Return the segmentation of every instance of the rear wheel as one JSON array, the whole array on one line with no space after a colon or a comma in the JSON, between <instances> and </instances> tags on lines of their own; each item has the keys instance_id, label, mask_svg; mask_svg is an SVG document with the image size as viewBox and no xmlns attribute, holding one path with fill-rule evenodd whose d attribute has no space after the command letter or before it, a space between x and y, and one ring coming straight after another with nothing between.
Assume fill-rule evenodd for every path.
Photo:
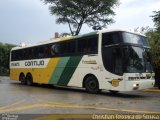
<instances>
[{"instance_id":1,"label":"rear wheel","mask_svg":"<svg viewBox=\"0 0 160 120\"><path fill-rule=\"evenodd\" d=\"M31 74L27 74L26 79L26 81L27 85L32 86L33 84L33 78Z\"/></svg>"},{"instance_id":2,"label":"rear wheel","mask_svg":"<svg viewBox=\"0 0 160 120\"><path fill-rule=\"evenodd\" d=\"M90 77L87 77L84 84L86 89L89 93L94 93L94 94L99 92L100 91L99 88L99 84L97 79L95 78L97 77L92 76L88 76Z\"/></svg>"},{"instance_id":3,"label":"rear wheel","mask_svg":"<svg viewBox=\"0 0 160 120\"><path fill-rule=\"evenodd\" d=\"M21 84L25 85L26 83L25 75L24 74L20 74L19 80L21 83Z\"/></svg>"}]
</instances>

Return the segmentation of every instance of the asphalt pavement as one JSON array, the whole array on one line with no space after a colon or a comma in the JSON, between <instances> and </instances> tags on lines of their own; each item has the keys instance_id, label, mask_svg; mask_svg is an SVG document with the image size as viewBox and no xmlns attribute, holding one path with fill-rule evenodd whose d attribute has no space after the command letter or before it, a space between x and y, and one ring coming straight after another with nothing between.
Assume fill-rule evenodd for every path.
<instances>
[{"instance_id":1,"label":"asphalt pavement","mask_svg":"<svg viewBox=\"0 0 160 120\"><path fill-rule=\"evenodd\" d=\"M133 115L142 115L142 116L146 114L151 115L153 114L160 115L160 89L154 88L138 91L127 92L123 92L116 94L112 94L107 91L103 91L102 93L96 94L88 94L85 90L77 88L67 88L55 87L47 85L41 85L29 86L21 85L20 82L10 80L9 77L0 77L0 114L1 114L0 118L6 117L6 114L15 115L10 117L16 117L17 114L19 118L24 117L27 119L31 118L42 119L50 118L52 117L57 119L60 118L71 118L78 119L76 118L96 119L97 115L119 115L123 114L128 115L128 114Z\"/></svg>"}]
</instances>

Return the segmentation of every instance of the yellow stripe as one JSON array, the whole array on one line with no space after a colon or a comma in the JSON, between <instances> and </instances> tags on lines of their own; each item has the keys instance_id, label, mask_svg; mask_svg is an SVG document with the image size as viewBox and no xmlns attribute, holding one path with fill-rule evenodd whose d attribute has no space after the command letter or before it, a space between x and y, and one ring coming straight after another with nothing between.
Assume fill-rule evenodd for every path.
<instances>
[{"instance_id":1,"label":"yellow stripe","mask_svg":"<svg viewBox=\"0 0 160 120\"><path fill-rule=\"evenodd\" d=\"M53 73L54 72L57 65L60 59L61 58L52 58L49 62L47 66L47 68L46 68L41 71L37 71L37 73L39 73L41 75L39 81L36 82L40 83L38 82L48 84L51 77Z\"/></svg>"},{"instance_id":2,"label":"yellow stripe","mask_svg":"<svg viewBox=\"0 0 160 120\"><path fill-rule=\"evenodd\" d=\"M160 92L160 88L159 90L157 89L146 89L142 91L149 92Z\"/></svg>"},{"instance_id":3,"label":"yellow stripe","mask_svg":"<svg viewBox=\"0 0 160 120\"><path fill-rule=\"evenodd\" d=\"M86 115L74 114L75 115L71 114L62 114L58 115L52 115L45 117L37 118L33 120L55 120L68 119L82 119L83 120L84 118L87 119L92 119L92 115L88 115L84 114Z\"/></svg>"},{"instance_id":4,"label":"yellow stripe","mask_svg":"<svg viewBox=\"0 0 160 120\"><path fill-rule=\"evenodd\" d=\"M36 104L25 106L15 108L11 109L0 110L0 113L9 112L13 112L18 111L31 109L36 108L48 107L53 108L51 107L56 108L54 107L61 108L70 108L85 109L90 109L101 110L108 111L123 112L128 112L135 113L150 114L160 114L160 112L147 111L135 110L129 110L121 109L107 108L92 106L85 106L81 105L83 106L79 105L67 104L63 103L65 104L57 104L51 103L48 103L44 104Z\"/></svg>"},{"instance_id":5,"label":"yellow stripe","mask_svg":"<svg viewBox=\"0 0 160 120\"><path fill-rule=\"evenodd\" d=\"M1 110L12 107L16 105L20 104L26 101L25 99L18 101L9 105L8 105L1 107L0 106L0 110Z\"/></svg>"},{"instance_id":6,"label":"yellow stripe","mask_svg":"<svg viewBox=\"0 0 160 120\"><path fill-rule=\"evenodd\" d=\"M50 80L51 76L55 69L57 64L58 64L58 63L60 59L61 58L51 58L46 68L23 68L11 69L10 72L10 76L12 80L19 80L19 76L22 71L25 75L29 72L32 74L33 78L33 82L37 83L41 83L48 84L49 80Z\"/></svg>"}]
</instances>

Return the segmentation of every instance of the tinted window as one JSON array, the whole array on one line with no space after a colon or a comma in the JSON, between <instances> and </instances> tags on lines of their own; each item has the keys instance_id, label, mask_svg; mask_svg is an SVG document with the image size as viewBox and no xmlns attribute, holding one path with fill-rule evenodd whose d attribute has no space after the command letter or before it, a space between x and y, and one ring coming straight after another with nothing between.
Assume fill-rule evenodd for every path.
<instances>
[{"instance_id":1,"label":"tinted window","mask_svg":"<svg viewBox=\"0 0 160 120\"><path fill-rule=\"evenodd\" d=\"M94 38L89 38L88 41L88 52L97 52L98 50L98 38L96 37Z\"/></svg>"},{"instance_id":2,"label":"tinted window","mask_svg":"<svg viewBox=\"0 0 160 120\"><path fill-rule=\"evenodd\" d=\"M122 59L122 55L121 48L111 47L104 47L103 50L102 54L103 62L105 69L110 72L118 75L122 75L123 73L123 68Z\"/></svg>"},{"instance_id":3,"label":"tinted window","mask_svg":"<svg viewBox=\"0 0 160 120\"><path fill-rule=\"evenodd\" d=\"M111 32L109 33L103 33L102 36L102 46L107 46L108 45L120 43L121 41L119 32Z\"/></svg>"},{"instance_id":4,"label":"tinted window","mask_svg":"<svg viewBox=\"0 0 160 120\"><path fill-rule=\"evenodd\" d=\"M76 42L74 41L66 41L68 42L63 42L60 44L61 52L62 55L73 54L75 53L76 47Z\"/></svg>"},{"instance_id":5,"label":"tinted window","mask_svg":"<svg viewBox=\"0 0 160 120\"><path fill-rule=\"evenodd\" d=\"M23 49L14 51L12 51L11 55L12 55L11 59L12 61L19 60L37 59L44 58L58 57L63 56L70 56L82 54L97 54L98 50L98 35L95 36L83 38L80 38L76 40L75 39L73 40L64 41L55 43L51 43L46 45L44 45L33 47Z\"/></svg>"},{"instance_id":6,"label":"tinted window","mask_svg":"<svg viewBox=\"0 0 160 120\"><path fill-rule=\"evenodd\" d=\"M138 35L130 33L124 32L122 34L124 44L125 43L131 43L138 44L146 46L149 46L147 39L143 36Z\"/></svg>"},{"instance_id":7,"label":"tinted window","mask_svg":"<svg viewBox=\"0 0 160 120\"><path fill-rule=\"evenodd\" d=\"M95 37L88 37L87 39L87 37L84 39L79 39L78 42L78 53L89 54L97 54L98 50L98 36L93 36Z\"/></svg>"},{"instance_id":8,"label":"tinted window","mask_svg":"<svg viewBox=\"0 0 160 120\"><path fill-rule=\"evenodd\" d=\"M56 44L52 44L51 49L51 55L53 56L57 56L61 54L61 50L60 43L54 43Z\"/></svg>"},{"instance_id":9,"label":"tinted window","mask_svg":"<svg viewBox=\"0 0 160 120\"><path fill-rule=\"evenodd\" d=\"M20 60L23 55L22 50L17 51L15 52L16 56L16 58L14 59L19 60Z\"/></svg>"},{"instance_id":10,"label":"tinted window","mask_svg":"<svg viewBox=\"0 0 160 120\"><path fill-rule=\"evenodd\" d=\"M46 58L50 58L51 56L51 45L45 45L44 48L44 57Z\"/></svg>"},{"instance_id":11,"label":"tinted window","mask_svg":"<svg viewBox=\"0 0 160 120\"><path fill-rule=\"evenodd\" d=\"M81 39L79 40L78 41L78 52L81 53L86 53L87 51L87 39Z\"/></svg>"},{"instance_id":12,"label":"tinted window","mask_svg":"<svg viewBox=\"0 0 160 120\"><path fill-rule=\"evenodd\" d=\"M16 59L16 51L12 51L11 54L11 61L15 61Z\"/></svg>"},{"instance_id":13,"label":"tinted window","mask_svg":"<svg viewBox=\"0 0 160 120\"><path fill-rule=\"evenodd\" d=\"M44 58L45 54L44 56L45 52L44 50L45 50L43 46L39 47L38 48L38 52L37 50L38 58Z\"/></svg>"}]
</instances>

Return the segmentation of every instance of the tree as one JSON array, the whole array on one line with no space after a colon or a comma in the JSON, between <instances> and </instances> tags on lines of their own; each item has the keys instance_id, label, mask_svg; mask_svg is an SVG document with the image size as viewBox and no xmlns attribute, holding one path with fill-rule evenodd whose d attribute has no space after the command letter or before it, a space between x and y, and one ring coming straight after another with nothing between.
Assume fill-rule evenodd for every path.
<instances>
[{"instance_id":1,"label":"tree","mask_svg":"<svg viewBox=\"0 0 160 120\"><path fill-rule=\"evenodd\" d=\"M154 31L149 31L151 32L147 32L146 35L149 41L151 47L151 51L152 63L154 69L155 75L155 86L159 86L160 88L160 51L159 53L160 49L160 32Z\"/></svg>"},{"instance_id":2,"label":"tree","mask_svg":"<svg viewBox=\"0 0 160 120\"><path fill-rule=\"evenodd\" d=\"M151 47L151 51L152 63L154 69L155 75L155 86L159 86L160 88L160 51L159 53L160 49L160 32L154 31L153 30L151 31L146 32L146 35L149 41Z\"/></svg>"},{"instance_id":3,"label":"tree","mask_svg":"<svg viewBox=\"0 0 160 120\"><path fill-rule=\"evenodd\" d=\"M68 24L70 31L72 35L78 35L83 25L83 24L87 24L88 26L93 28L95 30L101 29L109 24L113 23L114 21L112 18L113 15L115 15L113 8L119 4L118 0L41 0L43 1L47 4L51 4L49 8L52 15L56 15L57 17L56 23L61 24Z\"/></svg>"},{"instance_id":4,"label":"tree","mask_svg":"<svg viewBox=\"0 0 160 120\"><path fill-rule=\"evenodd\" d=\"M10 55L10 51L12 47L15 47L15 45L5 44L0 43L0 76L3 75L8 75L9 67L9 61Z\"/></svg>"},{"instance_id":5,"label":"tree","mask_svg":"<svg viewBox=\"0 0 160 120\"><path fill-rule=\"evenodd\" d=\"M152 12L156 15L150 16L153 18L154 26L156 27L156 31L159 31L160 33L160 11L154 11Z\"/></svg>"},{"instance_id":6,"label":"tree","mask_svg":"<svg viewBox=\"0 0 160 120\"><path fill-rule=\"evenodd\" d=\"M144 34L144 35L148 33L153 31L153 29L152 29L148 26L144 27L136 27L134 30L134 32Z\"/></svg>"}]
</instances>

